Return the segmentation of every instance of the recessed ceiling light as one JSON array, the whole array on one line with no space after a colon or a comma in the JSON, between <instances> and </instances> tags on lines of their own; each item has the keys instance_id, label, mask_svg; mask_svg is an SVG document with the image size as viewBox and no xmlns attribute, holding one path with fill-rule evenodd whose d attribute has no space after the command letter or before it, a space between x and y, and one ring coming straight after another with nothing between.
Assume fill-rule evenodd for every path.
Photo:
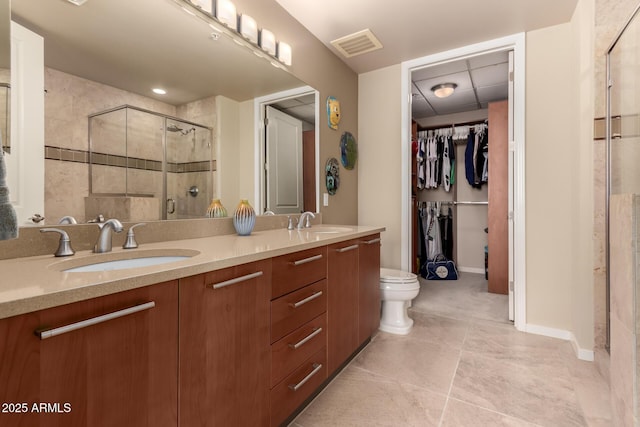
<instances>
[{"instance_id":1,"label":"recessed ceiling light","mask_svg":"<svg viewBox=\"0 0 640 427\"><path fill-rule=\"evenodd\" d=\"M167 93L166 90L165 90L161 88L153 88L152 91L157 94L161 95L165 95Z\"/></svg>"},{"instance_id":2,"label":"recessed ceiling light","mask_svg":"<svg viewBox=\"0 0 640 427\"><path fill-rule=\"evenodd\" d=\"M88 0L66 0L69 2L77 6L79 6L85 3Z\"/></svg>"}]
</instances>

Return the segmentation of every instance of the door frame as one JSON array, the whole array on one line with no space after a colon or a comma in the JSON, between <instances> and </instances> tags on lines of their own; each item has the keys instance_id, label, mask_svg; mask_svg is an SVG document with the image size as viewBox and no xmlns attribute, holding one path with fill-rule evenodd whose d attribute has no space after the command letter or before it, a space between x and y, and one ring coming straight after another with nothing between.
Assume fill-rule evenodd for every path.
<instances>
[{"instance_id":1,"label":"door frame","mask_svg":"<svg viewBox=\"0 0 640 427\"><path fill-rule=\"evenodd\" d=\"M513 199L514 207L512 217L514 232L514 258L512 262L514 270L513 284L514 298L514 326L519 330L526 331L526 245L525 212L525 40L524 32L512 35L402 62L401 67L401 197L401 264L404 269L411 272L411 190L410 186L411 178L411 74L414 69L449 62L498 51L514 51L514 61L513 84L514 88L513 111L513 141L509 142L514 148Z\"/></svg>"},{"instance_id":2,"label":"door frame","mask_svg":"<svg viewBox=\"0 0 640 427\"><path fill-rule=\"evenodd\" d=\"M316 196L316 210L319 211L320 202L319 197L320 193L319 166L320 120L319 91L309 86L304 86L259 97L254 99L254 116L256 119L254 131L254 170L259 172L254 175L254 207L257 212L263 212L266 204L263 185L265 181L265 171L264 167L266 155L264 142L266 137L264 124L265 116L265 106L283 100L300 97L304 95L315 94L315 146Z\"/></svg>"}]
</instances>

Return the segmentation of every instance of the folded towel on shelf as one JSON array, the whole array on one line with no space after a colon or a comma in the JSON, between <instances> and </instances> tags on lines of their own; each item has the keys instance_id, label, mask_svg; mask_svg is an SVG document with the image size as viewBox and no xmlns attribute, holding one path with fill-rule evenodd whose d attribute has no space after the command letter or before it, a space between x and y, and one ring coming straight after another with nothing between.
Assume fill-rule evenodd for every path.
<instances>
[{"instance_id":1,"label":"folded towel on shelf","mask_svg":"<svg viewBox=\"0 0 640 427\"><path fill-rule=\"evenodd\" d=\"M6 182L6 168L4 158L4 151L0 147L0 240L6 240L13 239L18 237L18 229L17 216L15 210L10 202L8 186Z\"/></svg>"}]
</instances>

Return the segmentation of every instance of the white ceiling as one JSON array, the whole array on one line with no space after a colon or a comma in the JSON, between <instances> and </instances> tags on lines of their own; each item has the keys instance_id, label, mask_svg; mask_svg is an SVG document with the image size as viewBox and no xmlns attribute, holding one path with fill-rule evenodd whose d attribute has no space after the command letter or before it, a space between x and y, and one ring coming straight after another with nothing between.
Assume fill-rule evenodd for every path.
<instances>
[{"instance_id":1,"label":"white ceiling","mask_svg":"<svg viewBox=\"0 0 640 427\"><path fill-rule=\"evenodd\" d=\"M404 0L392 2L372 0L275 0L358 74L363 73L435 53L512 34L529 31L570 21L578 0ZM488 102L506 99L508 95L508 53L500 52L422 69L412 72L412 116L416 119L487 108ZM370 29L384 47L380 49L347 58L331 45L332 41L366 29ZM443 99L437 98L430 89L439 83L455 83L458 87L452 96Z\"/></svg>"},{"instance_id":2,"label":"white ceiling","mask_svg":"<svg viewBox=\"0 0 640 427\"><path fill-rule=\"evenodd\" d=\"M275 0L288 12L336 54L351 68L359 74L427 55L487 40L567 22L571 19L577 0L402 0L393 2L377 0ZM383 45L382 49L345 59L330 45L331 41L368 28Z\"/></svg>"}]
</instances>

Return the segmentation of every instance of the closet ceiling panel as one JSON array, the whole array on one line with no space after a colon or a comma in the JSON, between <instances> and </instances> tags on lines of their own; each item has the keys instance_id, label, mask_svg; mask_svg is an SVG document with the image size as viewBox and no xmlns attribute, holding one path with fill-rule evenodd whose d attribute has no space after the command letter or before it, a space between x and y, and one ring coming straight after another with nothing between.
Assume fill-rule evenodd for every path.
<instances>
[{"instance_id":1,"label":"closet ceiling panel","mask_svg":"<svg viewBox=\"0 0 640 427\"><path fill-rule=\"evenodd\" d=\"M507 99L508 95L508 52L494 52L461 60L424 68L412 72L412 80L415 88L413 97L412 114L414 120L439 115L465 112L487 107L487 103L495 101ZM458 85L454 93L446 98L438 98L431 92L431 88L441 83L454 83ZM424 103L428 104L429 108L425 108Z\"/></svg>"}]
</instances>

